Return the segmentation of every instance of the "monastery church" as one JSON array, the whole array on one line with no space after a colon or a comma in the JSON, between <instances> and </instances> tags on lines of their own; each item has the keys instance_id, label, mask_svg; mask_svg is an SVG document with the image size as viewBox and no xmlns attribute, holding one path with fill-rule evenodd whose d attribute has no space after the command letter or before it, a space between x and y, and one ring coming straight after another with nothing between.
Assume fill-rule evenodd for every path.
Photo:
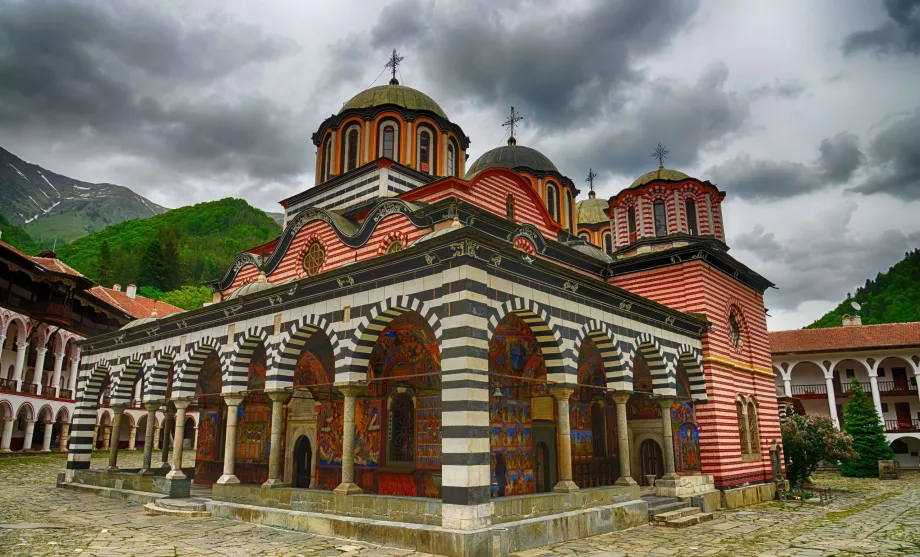
<instances>
[{"instance_id":1,"label":"monastery church","mask_svg":"<svg viewBox=\"0 0 920 557\"><path fill-rule=\"evenodd\" d=\"M654 167L607 200L597 199L590 170L587 196L540 151L516 143L512 108L510 140L467 165L471 140L432 98L397 81L394 52L392 81L360 92L320 124L313 136L317 160L315 186L284 199L284 232L276 240L240 253L214 286L214 302L199 309L132 321L126 327L79 342L82 354L66 472L60 481L187 496L191 490L210 490L212 514L449 555L492 555L648 523L649 492L709 510L772 499L775 479L769 447L781 435L762 293L773 284L728 254L721 205L727 194L716 185L664 167L664 148ZM97 410L105 402L118 418L139 385L149 416L163 411L180 440L187 415L198 415L195 445L174 444L169 468L153 456L154 419L147 420L143 470L118 470L118 445L113 443L108 470L89 470ZM182 468L183 451L195 450L194 468Z\"/></svg>"}]
</instances>

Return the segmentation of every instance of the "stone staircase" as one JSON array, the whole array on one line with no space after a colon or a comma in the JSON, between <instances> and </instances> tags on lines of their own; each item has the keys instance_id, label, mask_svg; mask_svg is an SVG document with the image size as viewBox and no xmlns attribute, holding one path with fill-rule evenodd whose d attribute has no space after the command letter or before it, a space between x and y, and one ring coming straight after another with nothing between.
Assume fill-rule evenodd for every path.
<instances>
[{"instance_id":1,"label":"stone staircase","mask_svg":"<svg viewBox=\"0 0 920 557\"><path fill-rule=\"evenodd\" d=\"M144 512L149 515L163 515L189 518L204 517L210 517L211 513L206 509L207 499L187 498L177 499L165 498L161 498L156 501L149 503L144 506Z\"/></svg>"},{"instance_id":2,"label":"stone staircase","mask_svg":"<svg viewBox=\"0 0 920 557\"><path fill-rule=\"evenodd\" d=\"M651 524L676 528L681 528L712 520L712 513L702 513L698 507L693 507L676 497L661 497L653 495L648 495L641 498L648 503L649 520Z\"/></svg>"}]
</instances>

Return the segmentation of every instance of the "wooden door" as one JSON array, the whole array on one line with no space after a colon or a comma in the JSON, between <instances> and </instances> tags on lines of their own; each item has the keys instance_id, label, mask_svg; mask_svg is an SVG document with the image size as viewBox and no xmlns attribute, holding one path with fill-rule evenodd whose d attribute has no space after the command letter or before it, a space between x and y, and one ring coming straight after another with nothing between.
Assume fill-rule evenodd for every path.
<instances>
[{"instance_id":1,"label":"wooden door","mask_svg":"<svg viewBox=\"0 0 920 557\"><path fill-rule=\"evenodd\" d=\"M551 491L552 487L550 479L550 472L548 464L549 460L549 453L547 445L542 442L538 442L534 449L534 466L535 490L538 493L546 493Z\"/></svg>"},{"instance_id":2,"label":"wooden door","mask_svg":"<svg viewBox=\"0 0 920 557\"><path fill-rule=\"evenodd\" d=\"M641 470L640 485L649 485L646 476L653 475L657 478L663 477L663 457L661 449L658 443L651 439L644 440L640 447L640 458Z\"/></svg>"},{"instance_id":3,"label":"wooden door","mask_svg":"<svg viewBox=\"0 0 920 557\"><path fill-rule=\"evenodd\" d=\"M896 368L892 370L894 389L900 391L904 391L908 390L908 382L906 374L906 370L903 368Z\"/></svg>"},{"instance_id":4,"label":"wooden door","mask_svg":"<svg viewBox=\"0 0 920 557\"><path fill-rule=\"evenodd\" d=\"M904 402L897 402L895 405L895 410L899 428L904 429L910 428L912 424L912 417L910 409L910 403Z\"/></svg>"},{"instance_id":5,"label":"wooden door","mask_svg":"<svg viewBox=\"0 0 920 557\"><path fill-rule=\"evenodd\" d=\"M295 445L293 458L295 463L294 478L294 487L303 488L310 488L312 463L312 447L309 439L305 436L301 436L297 441Z\"/></svg>"}]
</instances>

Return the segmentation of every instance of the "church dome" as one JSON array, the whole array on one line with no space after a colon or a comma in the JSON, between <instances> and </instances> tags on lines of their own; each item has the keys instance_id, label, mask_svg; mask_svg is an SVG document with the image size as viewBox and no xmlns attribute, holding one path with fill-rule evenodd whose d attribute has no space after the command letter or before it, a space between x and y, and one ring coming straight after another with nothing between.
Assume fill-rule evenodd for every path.
<instances>
[{"instance_id":1,"label":"church dome","mask_svg":"<svg viewBox=\"0 0 920 557\"><path fill-rule=\"evenodd\" d=\"M558 170L550 159L535 149L514 144L510 144L490 150L478 158L468 169L464 177L467 181L474 175L488 168L502 167L514 170L520 170L538 173L554 173L559 174Z\"/></svg>"},{"instance_id":2,"label":"church dome","mask_svg":"<svg viewBox=\"0 0 920 557\"><path fill-rule=\"evenodd\" d=\"M630 188L646 184L658 179L668 181L678 181L690 178L687 174L673 169L667 169L660 165L658 169L644 174L635 180L630 186Z\"/></svg>"},{"instance_id":3,"label":"church dome","mask_svg":"<svg viewBox=\"0 0 920 557\"><path fill-rule=\"evenodd\" d=\"M411 110L431 112L447 120L445 112L436 102L427 95L415 89L390 82L390 84L369 88L359 93L345 103L340 113L352 109L361 109L389 105L394 105Z\"/></svg>"},{"instance_id":4,"label":"church dome","mask_svg":"<svg viewBox=\"0 0 920 557\"><path fill-rule=\"evenodd\" d=\"M577 202L575 206L576 224L588 224L609 223L609 218L605 213L609 205L607 201L593 197Z\"/></svg>"}]
</instances>

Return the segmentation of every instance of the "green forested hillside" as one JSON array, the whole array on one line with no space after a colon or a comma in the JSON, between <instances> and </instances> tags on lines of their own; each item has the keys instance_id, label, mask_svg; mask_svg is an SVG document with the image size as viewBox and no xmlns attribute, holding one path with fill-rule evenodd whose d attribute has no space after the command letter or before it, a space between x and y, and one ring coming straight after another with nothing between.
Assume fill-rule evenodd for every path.
<instances>
[{"instance_id":1,"label":"green forested hillside","mask_svg":"<svg viewBox=\"0 0 920 557\"><path fill-rule=\"evenodd\" d=\"M837 307L806 328L820 328L841 326L842 315L856 313L850 303L855 300L863 307L858 313L862 319L863 324L873 324L916 321L920 321L920 249L905 254L905 258L883 273L879 273L874 280L867 280L864 286L860 287Z\"/></svg>"},{"instance_id":2,"label":"green forested hillside","mask_svg":"<svg viewBox=\"0 0 920 557\"><path fill-rule=\"evenodd\" d=\"M2 235L0 239L27 254L34 255L41 251L40 245L24 230L10 223L6 217L0 214L0 231L2 231Z\"/></svg>"},{"instance_id":3,"label":"green forested hillside","mask_svg":"<svg viewBox=\"0 0 920 557\"><path fill-rule=\"evenodd\" d=\"M242 199L227 199L174 209L162 214L142 219L135 219L111 226L58 248L57 253L61 259L103 286L110 286L114 283L153 287L166 291L215 279L225 271L237 253L275 238L282 232L278 223L262 211L251 206Z\"/></svg>"}]
</instances>

